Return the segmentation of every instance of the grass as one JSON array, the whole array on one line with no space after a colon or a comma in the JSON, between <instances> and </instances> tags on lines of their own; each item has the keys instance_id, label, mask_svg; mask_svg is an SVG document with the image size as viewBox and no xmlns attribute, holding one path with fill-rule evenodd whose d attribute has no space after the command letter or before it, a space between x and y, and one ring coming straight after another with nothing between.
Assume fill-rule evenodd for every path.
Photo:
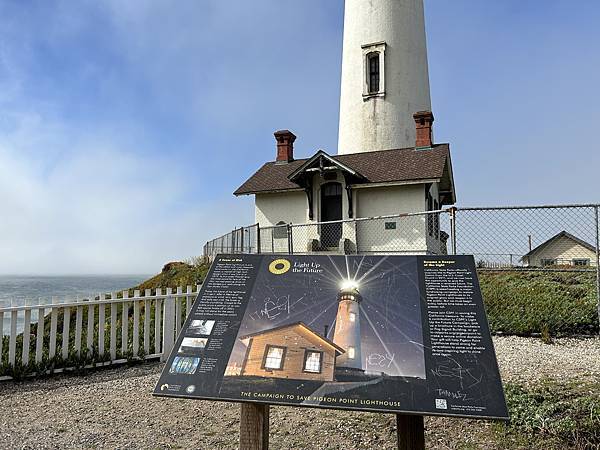
<instances>
[{"instance_id":1,"label":"grass","mask_svg":"<svg viewBox=\"0 0 600 450\"><path fill-rule=\"evenodd\" d=\"M595 274L583 272L499 272L479 271L479 279L490 326L492 332L501 332L505 334L524 335L541 334L547 341L552 336L598 333L599 329L595 280Z\"/></svg>"},{"instance_id":2,"label":"grass","mask_svg":"<svg viewBox=\"0 0 600 450\"><path fill-rule=\"evenodd\" d=\"M505 384L505 392L511 420L508 425L497 424L495 428L497 440L506 444L505 448L586 449L600 449L600 380L584 382L579 380L561 383L545 380L530 389L516 384Z\"/></svg>"},{"instance_id":3,"label":"grass","mask_svg":"<svg viewBox=\"0 0 600 450\"><path fill-rule=\"evenodd\" d=\"M186 262L179 262L169 263L165 265L160 273L142 283L131 290L138 289L142 291L146 289L166 288L170 287L174 289L180 286L184 288L189 285L194 286L203 282L210 266L199 258Z\"/></svg>"}]
</instances>

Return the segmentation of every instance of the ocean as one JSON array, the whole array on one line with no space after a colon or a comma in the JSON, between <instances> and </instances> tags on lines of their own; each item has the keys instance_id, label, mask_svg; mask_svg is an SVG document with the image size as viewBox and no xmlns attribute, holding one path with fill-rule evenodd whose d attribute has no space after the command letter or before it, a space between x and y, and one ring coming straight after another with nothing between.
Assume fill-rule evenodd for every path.
<instances>
[{"instance_id":1,"label":"ocean","mask_svg":"<svg viewBox=\"0 0 600 450\"><path fill-rule=\"evenodd\" d=\"M0 275L0 307L40 304L50 304L57 301L72 302L86 298L94 297L101 293L106 293L119 291L136 286L151 276L149 275L104 275L50 276L12 276ZM3 330L5 335L8 331L8 317L5 316ZM23 318L19 316L19 329Z\"/></svg>"}]
</instances>

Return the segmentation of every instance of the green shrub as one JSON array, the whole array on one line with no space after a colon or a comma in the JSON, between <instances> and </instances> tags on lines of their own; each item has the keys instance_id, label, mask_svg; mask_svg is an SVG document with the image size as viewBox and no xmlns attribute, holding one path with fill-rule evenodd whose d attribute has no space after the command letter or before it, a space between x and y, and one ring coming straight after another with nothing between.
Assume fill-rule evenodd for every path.
<instances>
[{"instance_id":1,"label":"green shrub","mask_svg":"<svg viewBox=\"0 0 600 450\"><path fill-rule=\"evenodd\" d=\"M511 419L504 432L515 435L528 437L533 440L545 440L556 443L556 448L600 449L600 382L586 382L574 381L566 383L544 381L532 388L527 388L513 384L505 384L505 393Z\"/></svg>"},{"instance_id":2,"label":"green shrub","mask_svg":"<svg viewBox=\"0 0 600 450\"><path fill-rule=\"evenodd\" d=\"M527 335L534 333L544 333L548 339L551 335L584 334L597 333L599 329L595 280L595 274L580 272L499 272L479 271L480 284L491 330L508 334Z\"/></svg>"}]
</instances>

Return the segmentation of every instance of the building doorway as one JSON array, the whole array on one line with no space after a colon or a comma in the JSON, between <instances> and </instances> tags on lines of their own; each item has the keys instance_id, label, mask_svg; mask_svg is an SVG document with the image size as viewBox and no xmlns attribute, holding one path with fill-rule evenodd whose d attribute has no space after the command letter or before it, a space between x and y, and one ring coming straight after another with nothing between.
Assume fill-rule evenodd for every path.
<instances>
[{"instance_id":1,"label":"building doorway","mask_svg":"<svg viewBox=\"0 0 600 450\"><path fill-rule=\"evenodd\" d=\"M320 220L323 222L337 221L342 220L342 184L335 182L332 182L321 185L321 206L320 210L321 214ZM337 248L342 235L342 222L327 224L321 225L321 246L327 248Z\"/></svg>"}]
</instances>

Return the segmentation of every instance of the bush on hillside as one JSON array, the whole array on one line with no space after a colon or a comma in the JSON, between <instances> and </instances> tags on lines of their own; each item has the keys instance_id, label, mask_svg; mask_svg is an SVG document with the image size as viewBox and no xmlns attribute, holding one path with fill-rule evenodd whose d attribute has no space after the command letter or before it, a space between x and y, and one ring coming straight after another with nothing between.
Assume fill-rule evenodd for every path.
<instances>
[{"instance_id":1,"label":"bush on hillside","mask_svg":"<svg viewBox=\"0 0 600 450\"><path fill-rule=\"evenodd\" d=\"M566 448L595 449L600 448L600 382L582 382L578 380L565 383L559 383L552 381L543 381L531 388L509 383L505 385L505 393L510 416L510 424L503 430L505 433L531 437L534 440L543 440L548 444L553 444L550 448Z\"/></svg>"},{"instance_id":2,"label":"bush on hillside","mask_svg":"<svg viewBox=\"0 0 600 450\"><path fill-rule=\"evenodd\" d=\"M551 335L586 334L596 333L599 329L595 280L595 274L582 272L497 272L479 271L479 277L481 288L491 331L520 335L542 334Z\"/></svg>"}]
</instances>

